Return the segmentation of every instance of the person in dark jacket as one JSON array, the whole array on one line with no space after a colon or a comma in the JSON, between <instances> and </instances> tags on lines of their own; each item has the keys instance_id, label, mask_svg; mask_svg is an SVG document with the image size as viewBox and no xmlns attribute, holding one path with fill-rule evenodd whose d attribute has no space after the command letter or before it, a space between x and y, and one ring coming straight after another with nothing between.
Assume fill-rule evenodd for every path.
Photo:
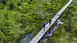
<instances>
[{"instance_id":1,"label":"person in dark jacket","mask_svg":"<svg viewBox=\"0 0 77 43\"><path fill-rule=\"evenodd\" d=\"M46 23L43 23L43 27L45 31L45 27Z\"/></svg>"},{"instance_id":2,"label":"person in dark jacket","mask_svg":"<svg viewBox=\"0 0 77 43\"><path fill-rule=\"evenodd\" d=\"M51 19L49 19L49 27L51 24Z\"/></svg>"}]
</instances>

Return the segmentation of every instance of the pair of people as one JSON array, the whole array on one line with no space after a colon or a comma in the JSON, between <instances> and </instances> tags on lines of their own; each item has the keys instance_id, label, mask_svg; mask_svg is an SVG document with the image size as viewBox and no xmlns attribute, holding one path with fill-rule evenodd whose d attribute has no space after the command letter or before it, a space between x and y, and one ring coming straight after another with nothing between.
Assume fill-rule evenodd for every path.
<instances>
[{"instance_id":1,"label":"pair of people","mask_svg":"<svg viewBox=\"0 0 77 43\"><path fill-rule=\"evenodd\" d=\"M45 31L45 27L46 23L44 21L43 26L43 27ZM51 19L49 19L49 27L51 24Z\"/></svg>"}]
</instances>

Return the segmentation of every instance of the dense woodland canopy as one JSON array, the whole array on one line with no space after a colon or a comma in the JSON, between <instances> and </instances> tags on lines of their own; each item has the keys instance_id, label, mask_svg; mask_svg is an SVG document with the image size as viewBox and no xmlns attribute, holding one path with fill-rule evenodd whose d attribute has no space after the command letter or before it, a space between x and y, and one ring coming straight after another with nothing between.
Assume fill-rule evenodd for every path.
<instances>
[{"instance_id":1,"label":"dense woodland canopy","mask_svg":"<svg viewBox=\"0 0 77 43\"><path fill-rule=\"evenodd\" d=\"M34 32L33 33L32 39L39 31L40 31L42 27L42 23L45 22L47 23L49 18L53 18L56 14L68 1L69 0L0 0L0 43L20 43L20 41L24 36L25 35L28 33ZM62 42L67 43L76 43L77 41L77 36L76 38L77 34L77 18L76 20L77 14L77 10L76 6L77 8L77 2L76 4L77 0L73 0L75 1L65 10L61 16L61 18L64 22L64 24L59 27L59 29L54 32L54 36L47 41L47 43L50 43L52 41L54 43L64 43ZM72 17L71 19L72 23L71 24L71 29L69 29L68 22L70 21L68 21L70 13L72 13ZM73 32L70 31L73 30Z\"/></svg>"}]
</instances>

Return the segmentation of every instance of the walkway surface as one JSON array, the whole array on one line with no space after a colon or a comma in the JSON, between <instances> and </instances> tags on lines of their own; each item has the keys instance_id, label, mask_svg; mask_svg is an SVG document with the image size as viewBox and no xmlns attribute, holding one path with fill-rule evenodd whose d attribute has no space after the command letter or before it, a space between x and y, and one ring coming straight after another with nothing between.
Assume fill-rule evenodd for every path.
<instances>
[{"instance_id":1,"label":"walkway surface","mask_svg":"<svg viewBox=\"0 0 77 43\"><path fill-rule=\"evenodd\" d=\"M56 21L60 16L65 9L71 4L73 0L69 0L69 1L58 13L52 18L51 25L48 23L46 24L45 29L45 31L43 27L42 30L29 42L32 43L38 43L38 42L43 36L47 31Z\"/></svg>"}]
</instances>

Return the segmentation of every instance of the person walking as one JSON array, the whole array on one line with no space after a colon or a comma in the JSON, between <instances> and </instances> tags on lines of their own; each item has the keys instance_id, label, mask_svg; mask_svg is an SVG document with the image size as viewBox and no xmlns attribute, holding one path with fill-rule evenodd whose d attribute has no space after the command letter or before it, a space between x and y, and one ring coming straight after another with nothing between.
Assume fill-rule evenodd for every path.
<instances>
[{"instance_id":1,"label":"person walking","mask_svg":"<svg viewBox=\"0 0 77 43\"><path fill-rule=\"evenodd\" d=\"M49 27L51 24L51 19L49 19Z\"/></svg>"},{"instance_id":2,"label":"person walking","mask_svg":"<svg viewBox=\"0 0 77 43\"><path fill-rule=\"evenodd\" d=\"M46 23L44 21L43 26L43 27L45 31L45 27Z\"/></svg>"}]
</instances>

